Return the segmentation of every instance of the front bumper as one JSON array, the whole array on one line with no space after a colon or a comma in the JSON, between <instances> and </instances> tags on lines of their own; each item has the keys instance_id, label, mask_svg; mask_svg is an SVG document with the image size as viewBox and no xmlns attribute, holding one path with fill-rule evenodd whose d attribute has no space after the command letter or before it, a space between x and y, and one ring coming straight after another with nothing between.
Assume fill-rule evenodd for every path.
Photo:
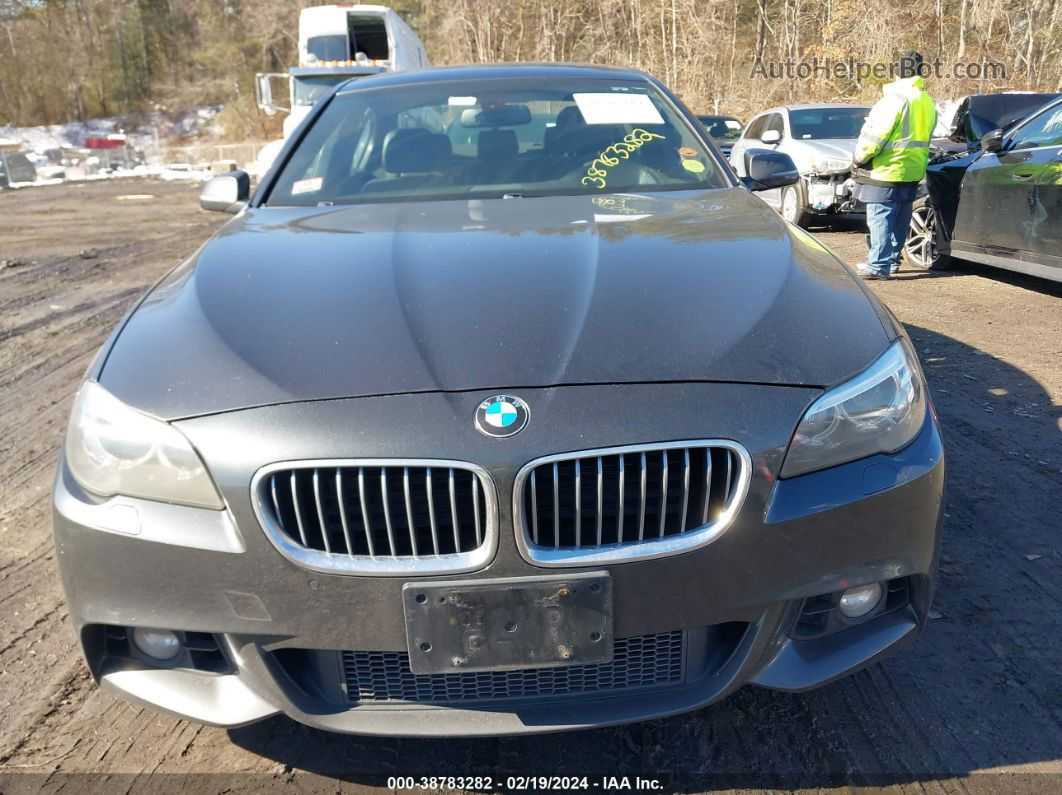
<instances>
[{"instance_id":1,"label":"front bumper","mask_svg":"<svg viewBox=\"0 0 1062 795\"><path fill-rule=\"evenodd\" d=\"M850 171L837 173L811 173L803 175L806 187L809 209L816 214L845 214L865 212L865 207L858 202L855 193L855 183Z\"/></svg>"},{"instance_id":2,"label":"front bumper","mask_svg":"<svg viewBox=\"0 0 1062 795\"><path fill-rule=\"evenodd\" d=\"M83 493L62 465L56 485L54 523L59 564L70 607L91 671L104 687L127 699L203 723L236 727L280 712L312 726L342 732L402 735L470 735L552 731L641 720L690 710L720 699L745 683L792 690L814 687L856 670L915 637L925 619L932 592L944 470L939 429L929 415L919 436L904 450L784 481L775 478L796 420L819 392L809 389L716 384L525 389L519 394L536 408L531 426L510 440L489 439L472 430L472 409L485 395L414 395L274 406L178 423L204 456L229 507L216 513L121 498L101 501ZM347 696L341 652L392 653L406 650L401 588L411 577L364 577L312 572L285 560L257 526L248 485L255 470L274 461L357 456L449 458L477 463L491 474L497 489L501 538L489 565L461 579L541 577L558 573L529 564L516 548L509 497L518 468L535 457L567 450L688 438L732 438L751 452L753 475L745 503L728 530L707 547L671 557L592 567L612 575L615 637L634 638L680 631L685 639L682 681L636 689L503 700L457 700L443 703L377 702ZM806 599L881 580L908 584L908 599L900 608L834 634L797 641L790 636ZM141 626L200 633L217 639L220 664L205 668L181 659L169 667L114 650L114 629ZM136 509L139 526L113 521Z\"/></svg>"}]
</instances>

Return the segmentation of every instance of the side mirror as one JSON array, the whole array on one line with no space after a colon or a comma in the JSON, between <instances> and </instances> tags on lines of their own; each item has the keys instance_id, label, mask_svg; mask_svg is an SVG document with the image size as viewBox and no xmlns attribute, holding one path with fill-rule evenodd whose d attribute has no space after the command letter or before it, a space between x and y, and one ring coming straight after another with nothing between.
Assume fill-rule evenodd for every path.
<instances>
[{"instance_id":1,"label":"side mirror","mask_svg":"<svg viewBox=\"0 0 1062 795\"><path fill-rule=\"evenodd\" d=\"M763 144L773 145L779 143L781 140L781 134L776 130L767 130L762 135L761 140Z\"/></svg>"},{"instance_id":2,"label":"side mirror","mask_svg":"<svg viewBox=\"0 0 1062 795\"><path fill-rule=\"evenodd\" d=\"M998 152L1003 150L1004 146L1004 132L1000 129L996 129L984 135L980 141L982 149L986 152Z\"/></svg>"},{"instance_id":3,"label":"side mirror","mask_svg":"<svg viewBox=\"0 0 1062 795\"><path fill-rule=\"evenodd\" d=\"M760 191L782 187L799 182L800 175L795 164L789 155L779 152L761 149L751 149L744 152L744 170L746 175L741 178L744 185L751 191Z\"/></svg>"},{"instance_id":4,"label":"side mirror","mask_svg":"<svg viewBox=\"0 0 1062 795\"><path fill-rule=\"evenodd\" d=\"M250 176L245 172L240 170L214 177L205 183L199 197L200 207L206 210L237 213L246 205L250 195Z\"/></svg>"},{"instance_id":5,"label":"side mirror","mask_svg":"<svg viewBox=\"0 0 1062 795\"><path fill-rule=\"evenodd\" d=\"M255 77L256 105L267 115L272 116L279 112L290 112L290 106L274 101L273 96L273 80L286 84L287 90L290 96L290 75L282 73L257 73Z\"/></svg>"}]
</instances>

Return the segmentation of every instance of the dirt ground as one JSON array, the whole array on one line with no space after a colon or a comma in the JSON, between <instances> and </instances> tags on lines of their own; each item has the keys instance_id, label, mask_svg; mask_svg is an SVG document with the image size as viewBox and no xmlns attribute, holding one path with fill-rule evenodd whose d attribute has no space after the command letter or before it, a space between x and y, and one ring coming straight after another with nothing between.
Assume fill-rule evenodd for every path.
<instances>
[{"instance_id":1,"label":"dirt ground","mask_svg":"<svg viewBox=\"0 0 1062 795\"><path fill-rule=\"evenodd\" d=\"M37 790L156 791L165 783L185 791L274 790L294 784L307 792L386 784L387 775L612 774L661 778L668 788L753 787L793 784L815 789L846 782L892 785L908 791L1062 791L1062 285L975 267L942 276L905 270L897 280L872 285L912 332L946 433L949 485L938 596L930 625L914 648L855 676L805 695L746 688L728 701L691 715L627 727L531 738L417 741L342 737L312 731L281 717L231 732L184 723L115 701L95 688L78 654L54 566L48 503L54 465L71 398L90 358L135 297L201 243L225 218L198 210L193 185L144 180L122 180L0 192L0 792ZM860 231L823 232L823 240L851 263L864 253ZM145 777L152 774L214 774L207 778Z\"/></svg>"}]
</instances>

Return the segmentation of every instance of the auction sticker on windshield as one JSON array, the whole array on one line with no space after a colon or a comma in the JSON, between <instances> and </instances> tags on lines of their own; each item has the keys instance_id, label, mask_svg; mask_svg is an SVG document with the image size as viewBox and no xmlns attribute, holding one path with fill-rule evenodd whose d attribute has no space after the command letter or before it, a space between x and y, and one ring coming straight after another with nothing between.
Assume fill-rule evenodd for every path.
<instances>
[{"instance_id":1,"label":"auction sticker on windshield","mask_svg":"<svg viewBox=\"0 0 1062 795\"><path fill-rule=\"evenodd\" d=\"M314 192L321 190L323 183L323 177L314 177L294 181L291 190L292 195Z\"/></svg>"},{"instance_id":2,"label":"auction sticker on windshield","mask_svg":"<svg viewBox=\"0 0 1062 795\"><path fill-rule=\"evenodd\" d=\"M664 120L648 95L644 94L598 93L573 93L572 96L587 124L591 125L602 124L663 124Z\"/></svg>"}]
</instances>

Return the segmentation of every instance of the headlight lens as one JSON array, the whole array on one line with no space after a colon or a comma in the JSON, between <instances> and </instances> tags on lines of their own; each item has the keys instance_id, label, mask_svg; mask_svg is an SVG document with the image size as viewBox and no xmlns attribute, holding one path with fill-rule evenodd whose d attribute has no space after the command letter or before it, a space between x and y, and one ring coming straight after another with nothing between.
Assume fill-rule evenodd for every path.
<instances>
[{"instance_id":1,"label":"headlight lens","mask_svg":"<svg viewBox=\"0 0 1062 795\"><path fill-rule=\"evenodd\" d=\"M850 160L846 160L837 158L819 158L814 161L814 166L818 171L827 172L837 172L850 169L852 164Z\"/></svg>"},{"instance_id":2,"label":"headlight lens","mask_svg":"<svg viewBox=\"0 0 1062 795\"><path fill-rule=\"evenodd\" d=\"M93 380L82 386L75 400L66 440L66 459L71 472L82 488L101 496L123 495L221 510L224 505L203 463L186 438L173 426L138 412L122 403Z\"/></svg>"},{"instance_id":3,"label":"headlight lens","mask_svg":"<svg viewBox=\"0 0 1062 795\"><path fill-rule=\"evenodd\" d=\"M855 378L823 395L810 406L799 424L786 456L781 472L781 477L790 477L829 467L875 454L895 452L910 442L921 429L926 410L925 387L913 353L904 340L893 344L872 366Z\"/></svg>"}]
</instances>

